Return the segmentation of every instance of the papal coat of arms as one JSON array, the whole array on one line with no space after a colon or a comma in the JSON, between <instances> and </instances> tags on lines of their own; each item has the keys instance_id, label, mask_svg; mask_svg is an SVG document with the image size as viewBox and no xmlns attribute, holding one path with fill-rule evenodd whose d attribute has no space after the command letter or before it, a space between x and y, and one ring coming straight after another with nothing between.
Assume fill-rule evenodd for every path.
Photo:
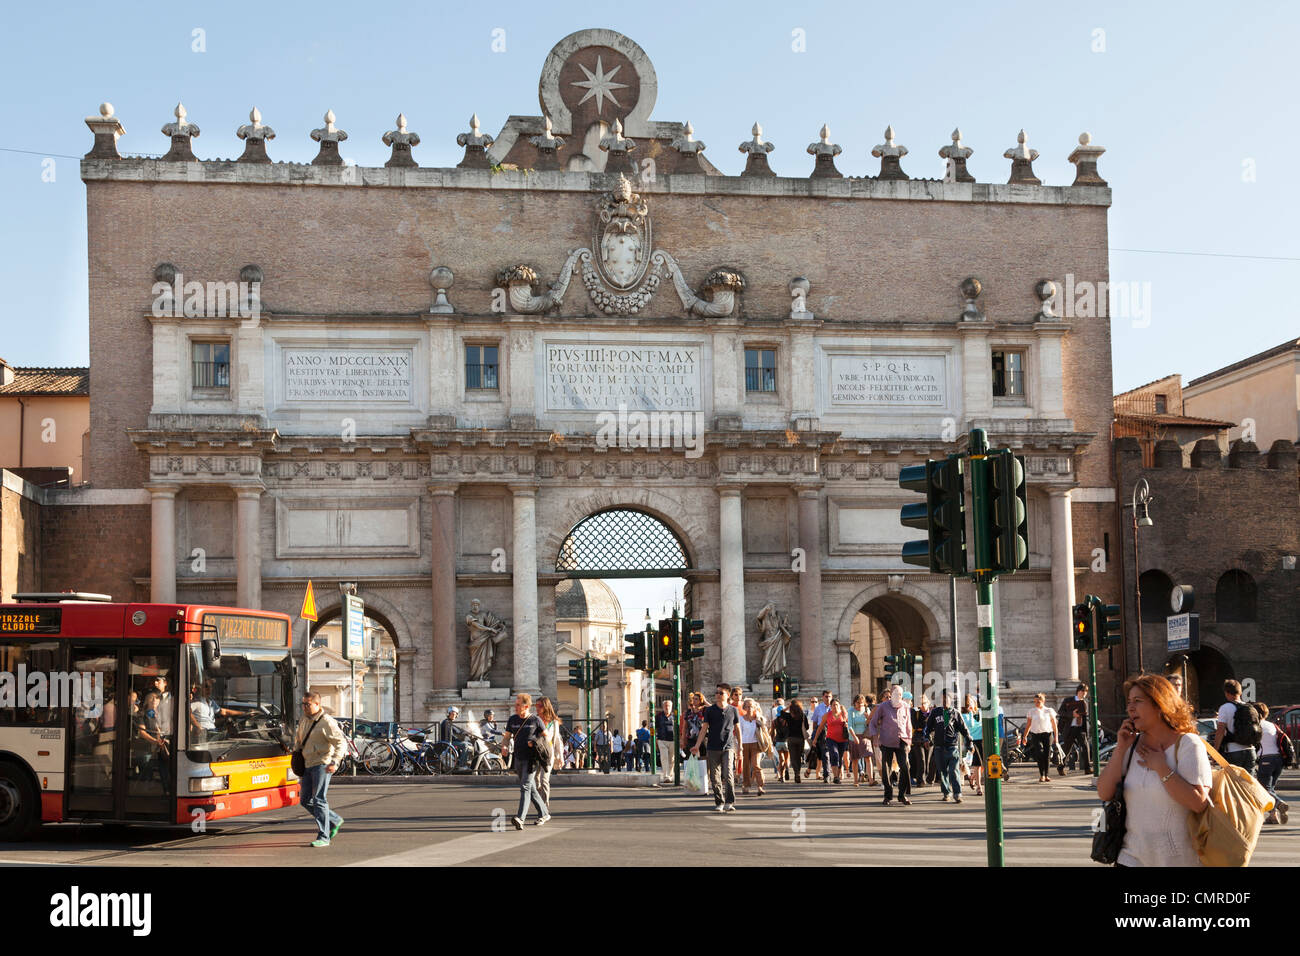
<instances>
[{"instance_id":1,"label":"papal coat of arms","mask_svg":"<svg viewBox=\"0 0 1300 956\"><path fill-rule=\"evenodd\" d=\"M644 275L650 260L651 246L651 227L648 204L641 196L633 192L631 182L621 175L615 189L603 200L596 219L593 248L598 251L597 264L602 279L610 286L620 291L626 291L636 286Z\"/></svg>"}]
</instances>

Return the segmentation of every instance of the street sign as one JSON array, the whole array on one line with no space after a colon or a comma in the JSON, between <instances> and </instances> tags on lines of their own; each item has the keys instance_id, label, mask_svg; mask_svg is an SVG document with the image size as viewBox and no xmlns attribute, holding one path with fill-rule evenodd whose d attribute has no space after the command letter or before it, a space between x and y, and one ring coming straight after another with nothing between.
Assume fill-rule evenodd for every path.
<instances>
[{"instance_id":1,"label":"street sign","mask_svg":"<svg viewBox=\"0 0 1300 956\"><path fill-rule=\"evenodd\" d=\"M1199 613L1185 613L1167 617L1167 652L1188 652L1200 650L1199 633Z\"/></svg>"},{"instance_id":2,"label":"street sign","mask_svg":"<svg viewBox=\"0 0 1300 956\"><path fill-rule=\"evenodd\" d=\"M302 608L299 615L300 619L315 621L318 619L312 582L309 579L304 597Z\"/></svg>"},{"instance_id":3,"label":"street sign","mask_svg":"<svg viewBox=\"0 0 1300 956\"><path fill-rule=\"evenodd\" d=\"M343 620L343 630L345 658L351 661L363 660L365 655L364 640L364 624L365 606L362 599L354 595L344 595Z\"/></svg>"}]
</instances>

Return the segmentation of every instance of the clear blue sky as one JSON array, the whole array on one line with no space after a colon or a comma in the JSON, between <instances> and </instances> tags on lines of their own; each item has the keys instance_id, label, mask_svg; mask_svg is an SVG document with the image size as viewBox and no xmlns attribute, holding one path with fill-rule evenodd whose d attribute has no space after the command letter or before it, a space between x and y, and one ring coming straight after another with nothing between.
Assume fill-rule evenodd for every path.
<instances>
[{"instance_id":1,"label":"clear blue sky","mask_svg":"<svg viewBox=\"0 0 1300 956\"><path fill-rule=\"evenodd\" d=\"M890 122L911 152L903 167L916 177L942 174L936 151L960 124L979 181L1005 182L1010 162L1001 157L1022 126L1042 156L1034 168L1049 185L1074 179L1066 157L1083 129L1108 150L1100 165L1114 192L1110 221L1112 280L1151 284L1150 323L1114 320L1114 386L1122 390L1175 371L1189 378L1299 335L1293 296L1300 273L1300 240L1293 226L1300 199L1294 53L1300 39L1300 5L1292 3L935 4L787 3L709 4L671 1L645 5L568 3L489 4L173 3L9 5L0 37L0 73L6 101L0 156L0 266L6 297L0 355L17 365L80 365L88 362L85 203L77 160L92 142L82 119L108 98L128 131L119 146L125 154L161 153L168 145L159 130L180 98L203 131L194 148L201 158L236 157L243 147L233 134L255 103L278 133L269 150L277 160L308 161L316 152L308 136L329 106L350 135L343 155L362 165L380 165L388 154L379 139L401 109L424 141L415 154L423 165L453 165L461 154L454 141L474 110L493 134L510 113L538 114L537 80L548 49L571 31L601 25L627 34L647 51L660 78L656 119L693 122L715 165L734 175L744 163L736 147L757 118L777 148L770 160L778 173L805 177L812 164L804 150L825 120L845 151L838 164L850 176L879 170L869 153ZM492 53L492 30L505 29L506 52ZM806 53L791 50L795 29L806 32ZM203 29L206 52L192 51L194 29ZM54 160L54 182L42 181L46 157ZM1245 161L1253 163L1254 182L1242 176Z\"/></svg>"}]
</instances>

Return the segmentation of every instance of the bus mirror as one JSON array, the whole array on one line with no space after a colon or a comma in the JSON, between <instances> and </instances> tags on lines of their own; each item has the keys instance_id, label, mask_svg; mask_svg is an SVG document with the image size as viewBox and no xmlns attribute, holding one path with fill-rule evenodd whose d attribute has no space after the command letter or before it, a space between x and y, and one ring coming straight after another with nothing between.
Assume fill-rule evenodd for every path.
<instances>
[{"instance_id":1,"label":"bus mirror","mask_svg":"<svg viewBox=\"0 0 1300 956\"><path fill-rule=\"evenodd\" d=\"M217 638L205 638L201 639L202 654L205 666L214 666L220 663L221 654L219 642Z\"/></svg>"}]
</instances>

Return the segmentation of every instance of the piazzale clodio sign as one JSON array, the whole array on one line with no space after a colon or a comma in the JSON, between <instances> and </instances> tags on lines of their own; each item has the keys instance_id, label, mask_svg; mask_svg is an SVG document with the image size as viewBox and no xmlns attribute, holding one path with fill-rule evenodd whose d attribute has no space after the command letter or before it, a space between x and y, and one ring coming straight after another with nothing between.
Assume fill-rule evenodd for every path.
<instances>
[{"instance_id":1,"label":"piazzale clodio sign","mask_svg":"<svg viewBox=\"0 0 1300 956\"><path fill-rule=\"evenodd\" d=\"M998 585L1000 671L1011 687L1072 688L1080 669L1069 631L1078 573L1117 526L1108 444L1110 339L1106 322L1060 316L1052 304L1063 275L1106 281L1109 189L1096 170L1102 148L1081 137L1072 185L1042 185L1024 136L999 159L1018 127L980 133L977 162L955 132L945 181L913 179L893 128L876 152L881 166L847 177L828 129L811 116L807 175L776 176L760 126L698 131L741 138L744 172L722 173L691 124L652 117L659 80L645 51L616 31L589 28L562 39L544 59L540 116L514 115L492 136L474 116L455 169L420 166L418 137L406 129L363 131L394 147L384 168L346 167L337 151L347 119L330 113L312 136L312 163L270 162L274 145L261 119L239 128L246 152L237 161L199 159L199 127L177 106L163 159L122 157L123 126L108 103L86 121L96 138L81 167L89 212L92 490L68 499L66 520L99 528L86 543L128 557L85 565L100 579L79 586L133 597L295 611L306 581L348 580L397 646L398 718L426 721L454 702L507 703L513 691L557 691L556 584L600 569L564 542L586 518L616 509L648 516L681 549L679 566L640 569L685 577L689 617L705 620L705 652L689 679L760 685L768 676L759 612L789 623L786 669L807 689L874 690L884 654L904 646L945 670L954 622L963 669L975 670L974 601L949 604L948 580L901 564L899 468L953 451L974 426L1027 458L1031 568ZM177 278L250 284L226 309L151 309L151 289ZM1103 570L1084 590L1117 594L1114 570ZM339 616L338 597L321 587L321 622ZM493 653L471 650L487 614ZM592 93L596 74L623 84Z\"/></svg>"}]
</instances>

